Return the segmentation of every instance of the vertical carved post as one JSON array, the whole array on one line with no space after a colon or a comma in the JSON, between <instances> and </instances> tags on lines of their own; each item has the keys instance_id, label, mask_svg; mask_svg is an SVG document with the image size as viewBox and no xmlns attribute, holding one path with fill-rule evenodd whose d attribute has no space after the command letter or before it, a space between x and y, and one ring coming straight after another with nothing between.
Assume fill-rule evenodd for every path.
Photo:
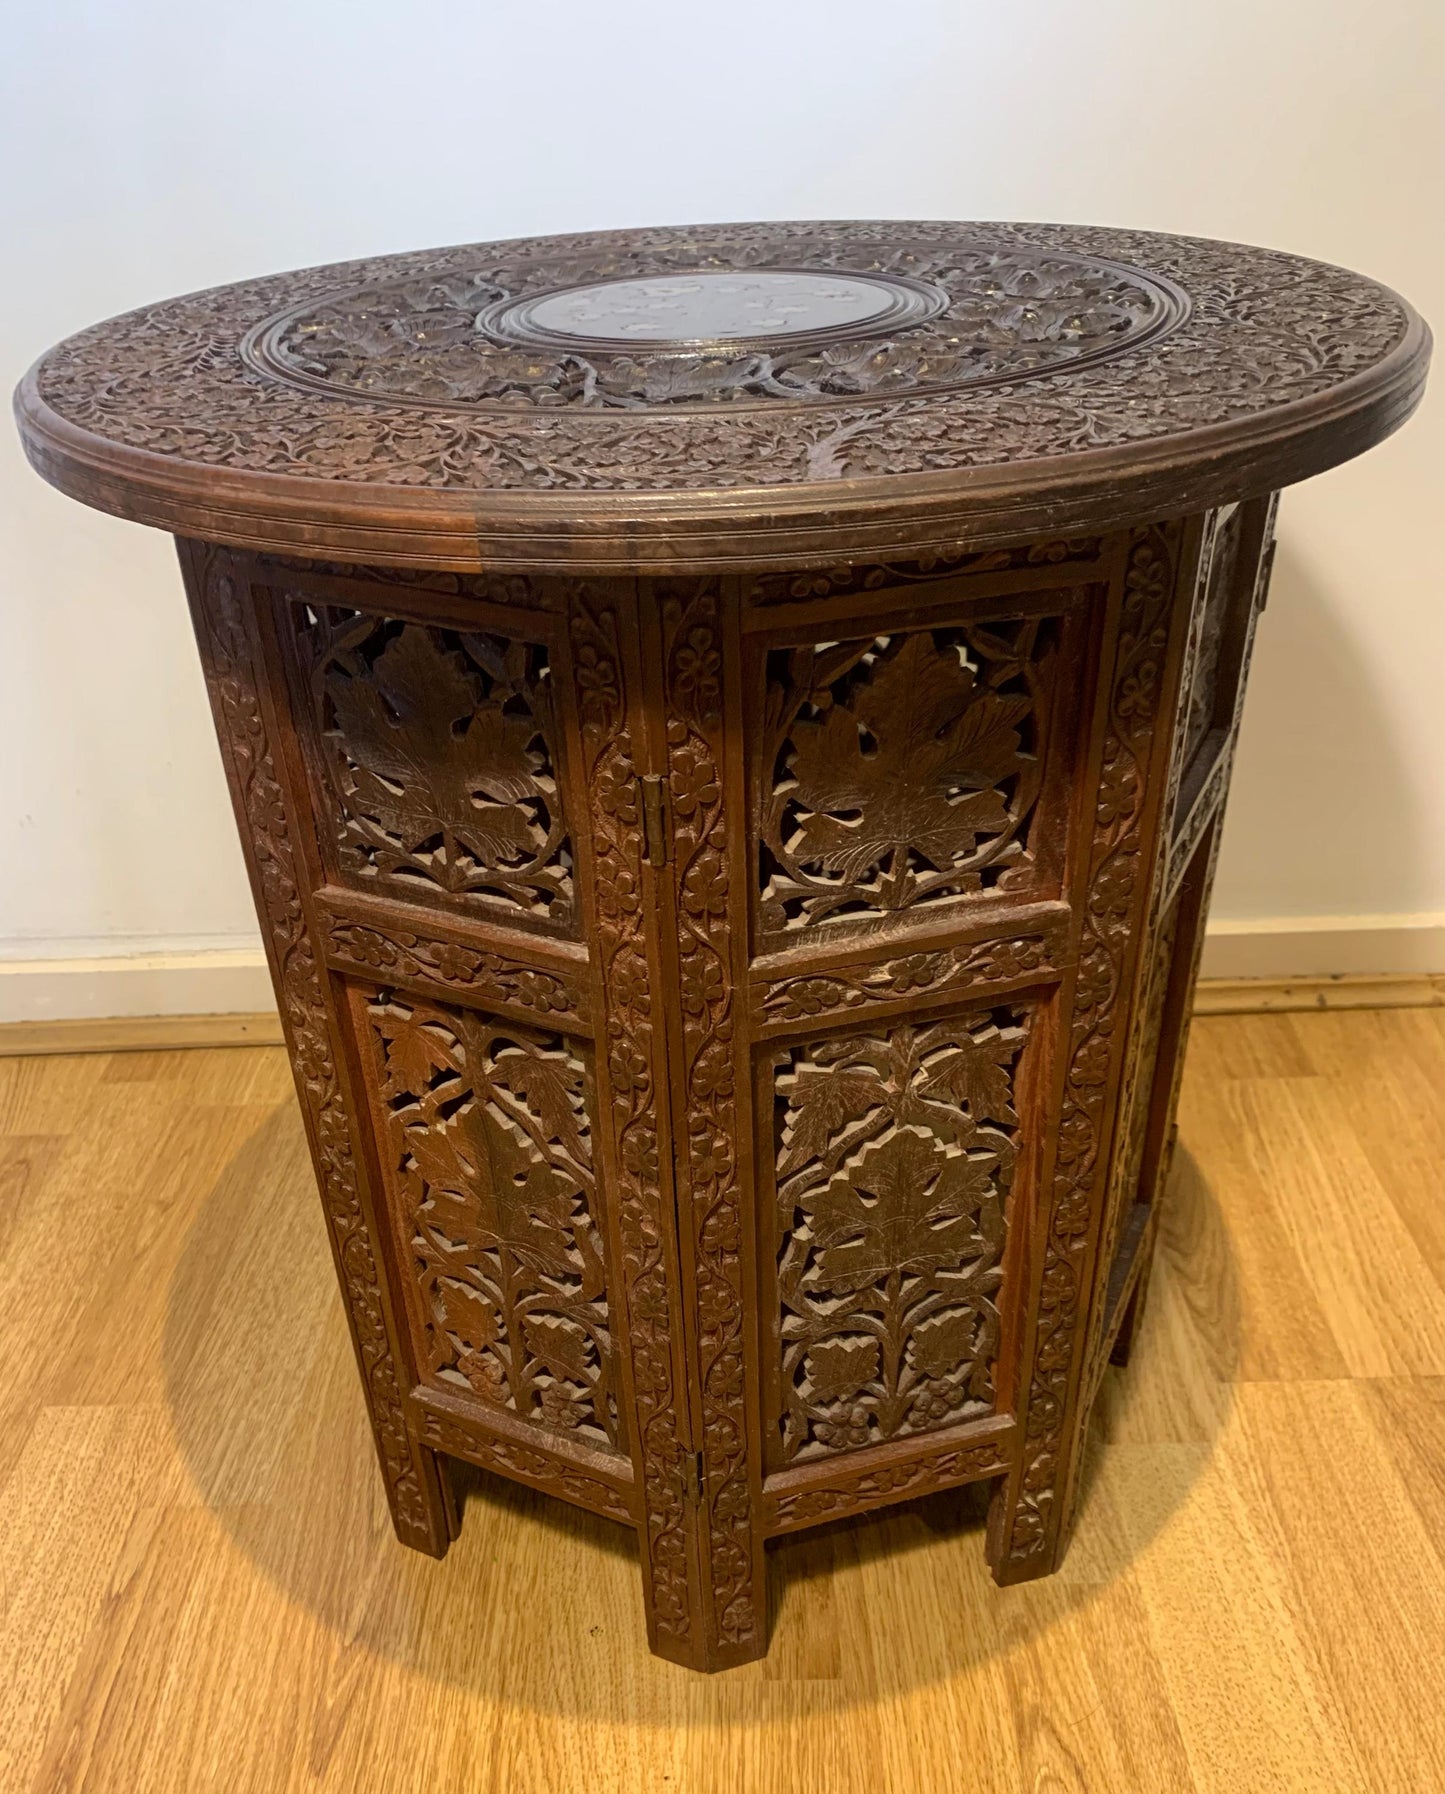
<instances>
[{"instance_id":1,"label":"vertical carved post","mask_svg":"<svg viewBox=\"0 0 1445 1794\"><path fill-rule=\"evenodd\" d=\"M689 1439L672 1170L672 1127L666 1092L665 1000L657 930L651 925L658 872L649 859L644 812L647 739L641 704L641 653L631 589L577 584L570 592L569 641L580 733L595 895L594 955L602 1021L598 1058L603 1164L615 1197L610 1207L628 1347L622 1378L629 1395L649 1639L655 1652L688 1666L706 1667L695 1542L694 1457Z\"/></svg>"},{"instance_id":2,"label":"vertical carved post","mask_svg":"<svg viewBox=\"0 0 1445 1794\"><path fill-rule=\"evenodd\" d=\"M386 1293L375 1220L341 1080L329 994L309 930L304 873L297 845L310 821L288 788L259 671L260 652L241 559L224 550L182 540L178 547L225 767L262 930L395 1529L401 1540L434 1556L444 1555L449 1541L447 1499L436 1454L416 1441L406 1425L391 1302Z\"/></svg>"},{"instance_id":3,"label":"vertical carved post","mask_svg":"<svg viewBox=\"0 0 1445 1794\"><path fill-rule=\"evenodd\" d=\"M692 1417L696 1546L702 1608L701 1666L717 1669L755 1658L766 1648L767 1628L760 1501L757 1377L748 1323L757 1287L752 1205L742 1198L750 1182L750 1123L741 1111L748 1083L744 1036L735 1013L747 934L746 816L736 751L741 726L727 727L725 701L738 708L737 677L727 678L721 581L657 582L643 603L650 663L660 665L666 777L669 801L664 938L676 954L671 970L678 995L677 1038L669 1043L677 1150L679 1235Z\"/></svg>"}]
</instances>

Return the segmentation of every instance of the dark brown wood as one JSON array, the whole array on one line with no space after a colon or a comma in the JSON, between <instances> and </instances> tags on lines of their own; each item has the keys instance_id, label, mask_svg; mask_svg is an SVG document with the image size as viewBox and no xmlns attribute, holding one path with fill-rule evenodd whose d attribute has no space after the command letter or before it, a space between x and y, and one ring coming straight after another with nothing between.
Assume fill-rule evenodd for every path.
<instances>
[{"instance_id":1,"label":"dark brown wood","mask_svg":"<svg viewBox=\"0 0 1445 1794\"><path fill-rule=\"evenodd\" d=\"M1104 1370L1134 1344L1169 1160L1180 1064L1254 627L1267 588L1276 486L1360 450L1403 418L1423 382L1429 335L1401 300L1359 277L1255 250L1137 235L1013 226L749 226L477 247L267 280L154 308L73 339L40 365L18 396L27 447L40 470L76 495L175 530L398 1536L439 1556L456 1530L446 1464L461 1458L636 1527L653 1648L709 1670L766 1650L766 1537L962 1483L992 1483L987 1553L1000 1582L1050 1571L1069 1541L1083 1437ZM679 304L736 312L730 337L667 324Z\"/></svg>"},{"instance_id":2,"label":"dark brown wood","mask_svg":"<svg viewBox=\"0 0 1445 1794\"><path fill-rule=\"evenodd\" d=\"M1076 226L881 222L776 223L611 233L466 246L283 274L147 308L74 337L38 363L17 396L27 451L44 476L85 502L186 535L274 551L418 566L646 571L815 566L977 548L1108 528L1269 492L1364 450L1405 419L1422 390L1430 336L1412 310L1384 287L1340 269L1242 245ZM572 354L483 328L498 304L597 280L732 268L844 271L923 282L949 301L941 313L911 327L826 341L745 337L662 352L579 339Z\"/></svg>"}]
</instances>

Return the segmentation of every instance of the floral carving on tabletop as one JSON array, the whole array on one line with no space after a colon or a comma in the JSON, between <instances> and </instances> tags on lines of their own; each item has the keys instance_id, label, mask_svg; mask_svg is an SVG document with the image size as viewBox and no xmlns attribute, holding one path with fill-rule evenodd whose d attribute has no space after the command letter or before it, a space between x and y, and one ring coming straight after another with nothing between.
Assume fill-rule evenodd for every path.
<instances>
[{"instance_id":1,"label":"floral carving on tabletop","mask_svg":"<svg viewBox=\"0 0 1445 1794\"><path fill-rule=\"evenodd\" d=\"M1355 274L1268 250L1146 233L1041 225L821 221L589 234L422 252L274 276L154 305L80 333L54 349L38 371L39 396L57 415L103 439L191 464L298 477L465 491L630 491L775 485L994 465L1125 444L1246 417L1321 394L1382 360L1404 339L1409 317L1393 294ZM835 358L784 393L751 394L755 373L741 370L732 399L676 403L676 392L656 391L628 404L560 393L546 367L526 375L554 395L550 402L485 408L430 389L405 402L401 395L290 385L241 356L241 339L273 317L399 282L467 295L484 262L496 286L541 287L677 268L788 266L900 272L965 263L978 255L1019 271L1065 257L1125 266L1184 290L1191 308L1161 335L1118 333L1104 320L1107 356L1069 356L1010 369L1006 382L923 391L912 357ZM1013 350L1038 358L1031 301L1024 295L983 359ZM1067 349L1071 323L1044 309L1036 323ZM448 325L437 345L444 358L456 350Z\"/></svg>"}]
</instances>

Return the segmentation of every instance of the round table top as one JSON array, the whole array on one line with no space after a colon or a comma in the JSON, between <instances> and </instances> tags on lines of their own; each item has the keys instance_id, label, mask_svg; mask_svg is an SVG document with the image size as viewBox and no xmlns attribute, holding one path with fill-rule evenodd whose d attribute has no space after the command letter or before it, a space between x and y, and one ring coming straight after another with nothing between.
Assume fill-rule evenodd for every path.
<instances>
[{"instance_id":1,"label":"round table top","mask_svg":"<svg viewBox=\"0 0 1445 1794\"><path fill-rule=\"evenodd\" d=\"M153 305L78 333L41 358L15 400L28 454L43 476L84 502L181 533L258 549L413 566L651 572L810 564L1080 533L1272 490L1357 454L1399 425L1421 394L1431 339L1419 316L1387 287L1338 268L1261 248L1146 233L1055 225L880 222L755 223L610 232L462 246L273 275Z\"/></svg>"}]
</instances>

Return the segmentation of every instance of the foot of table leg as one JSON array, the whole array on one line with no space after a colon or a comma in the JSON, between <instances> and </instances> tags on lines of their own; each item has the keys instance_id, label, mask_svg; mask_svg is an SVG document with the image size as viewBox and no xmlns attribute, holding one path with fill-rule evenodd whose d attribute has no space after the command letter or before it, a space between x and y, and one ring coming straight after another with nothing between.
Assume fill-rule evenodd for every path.
<instances>
[{"instance_id":1,"label":"foot of table leg","mask_svg":"<svg viewBox=\"0 0 1445 1794\"><path fill-rule=\"evenodd\" d=\"M1031 1444L1025 1442L1023 1464L998 1483L990 1503L986 1539L986 1558L995 1582L1004 1587L1052 1574L1062 1563L1071 1540L1078 1480L1075 1470L1083 1445L1089 1415L1075 1400L1068 1405L1055 1425Z\"/></svg>"},{"instance_id":2,"label":"foot of table leg","mask_svg":"<svg viewBox=\"0 0 1445 1794\"><path fill-rule=\"evenodd\" d=\"M641 1562L649 1647L654 1654L696 1671L715 1672L758 1660L767 1654L770 1626L762 1531L756 1525L756 1513L722 1537L707 1525L706 1505L689 1501L676 1528L644 1525L640 1530Z\"/></svg>"},{"instance_id":3,"label":"foot of table leg","mask_svg":"<svg viewBox=\"0 0 1445 1794\"><path fill-rule=\"evenodd\" d=\"M387 1482L390 1512L394 1529L400 1542L433 1558L443 1558L460 1528L460 1516L452 1487L450 1468L442 1454L413 1442L411 1452L412 1474L394 1481L390 1473L393 1467L382 1440L378 1437L378 1448Z\"/></svg>"}]
</instances>

